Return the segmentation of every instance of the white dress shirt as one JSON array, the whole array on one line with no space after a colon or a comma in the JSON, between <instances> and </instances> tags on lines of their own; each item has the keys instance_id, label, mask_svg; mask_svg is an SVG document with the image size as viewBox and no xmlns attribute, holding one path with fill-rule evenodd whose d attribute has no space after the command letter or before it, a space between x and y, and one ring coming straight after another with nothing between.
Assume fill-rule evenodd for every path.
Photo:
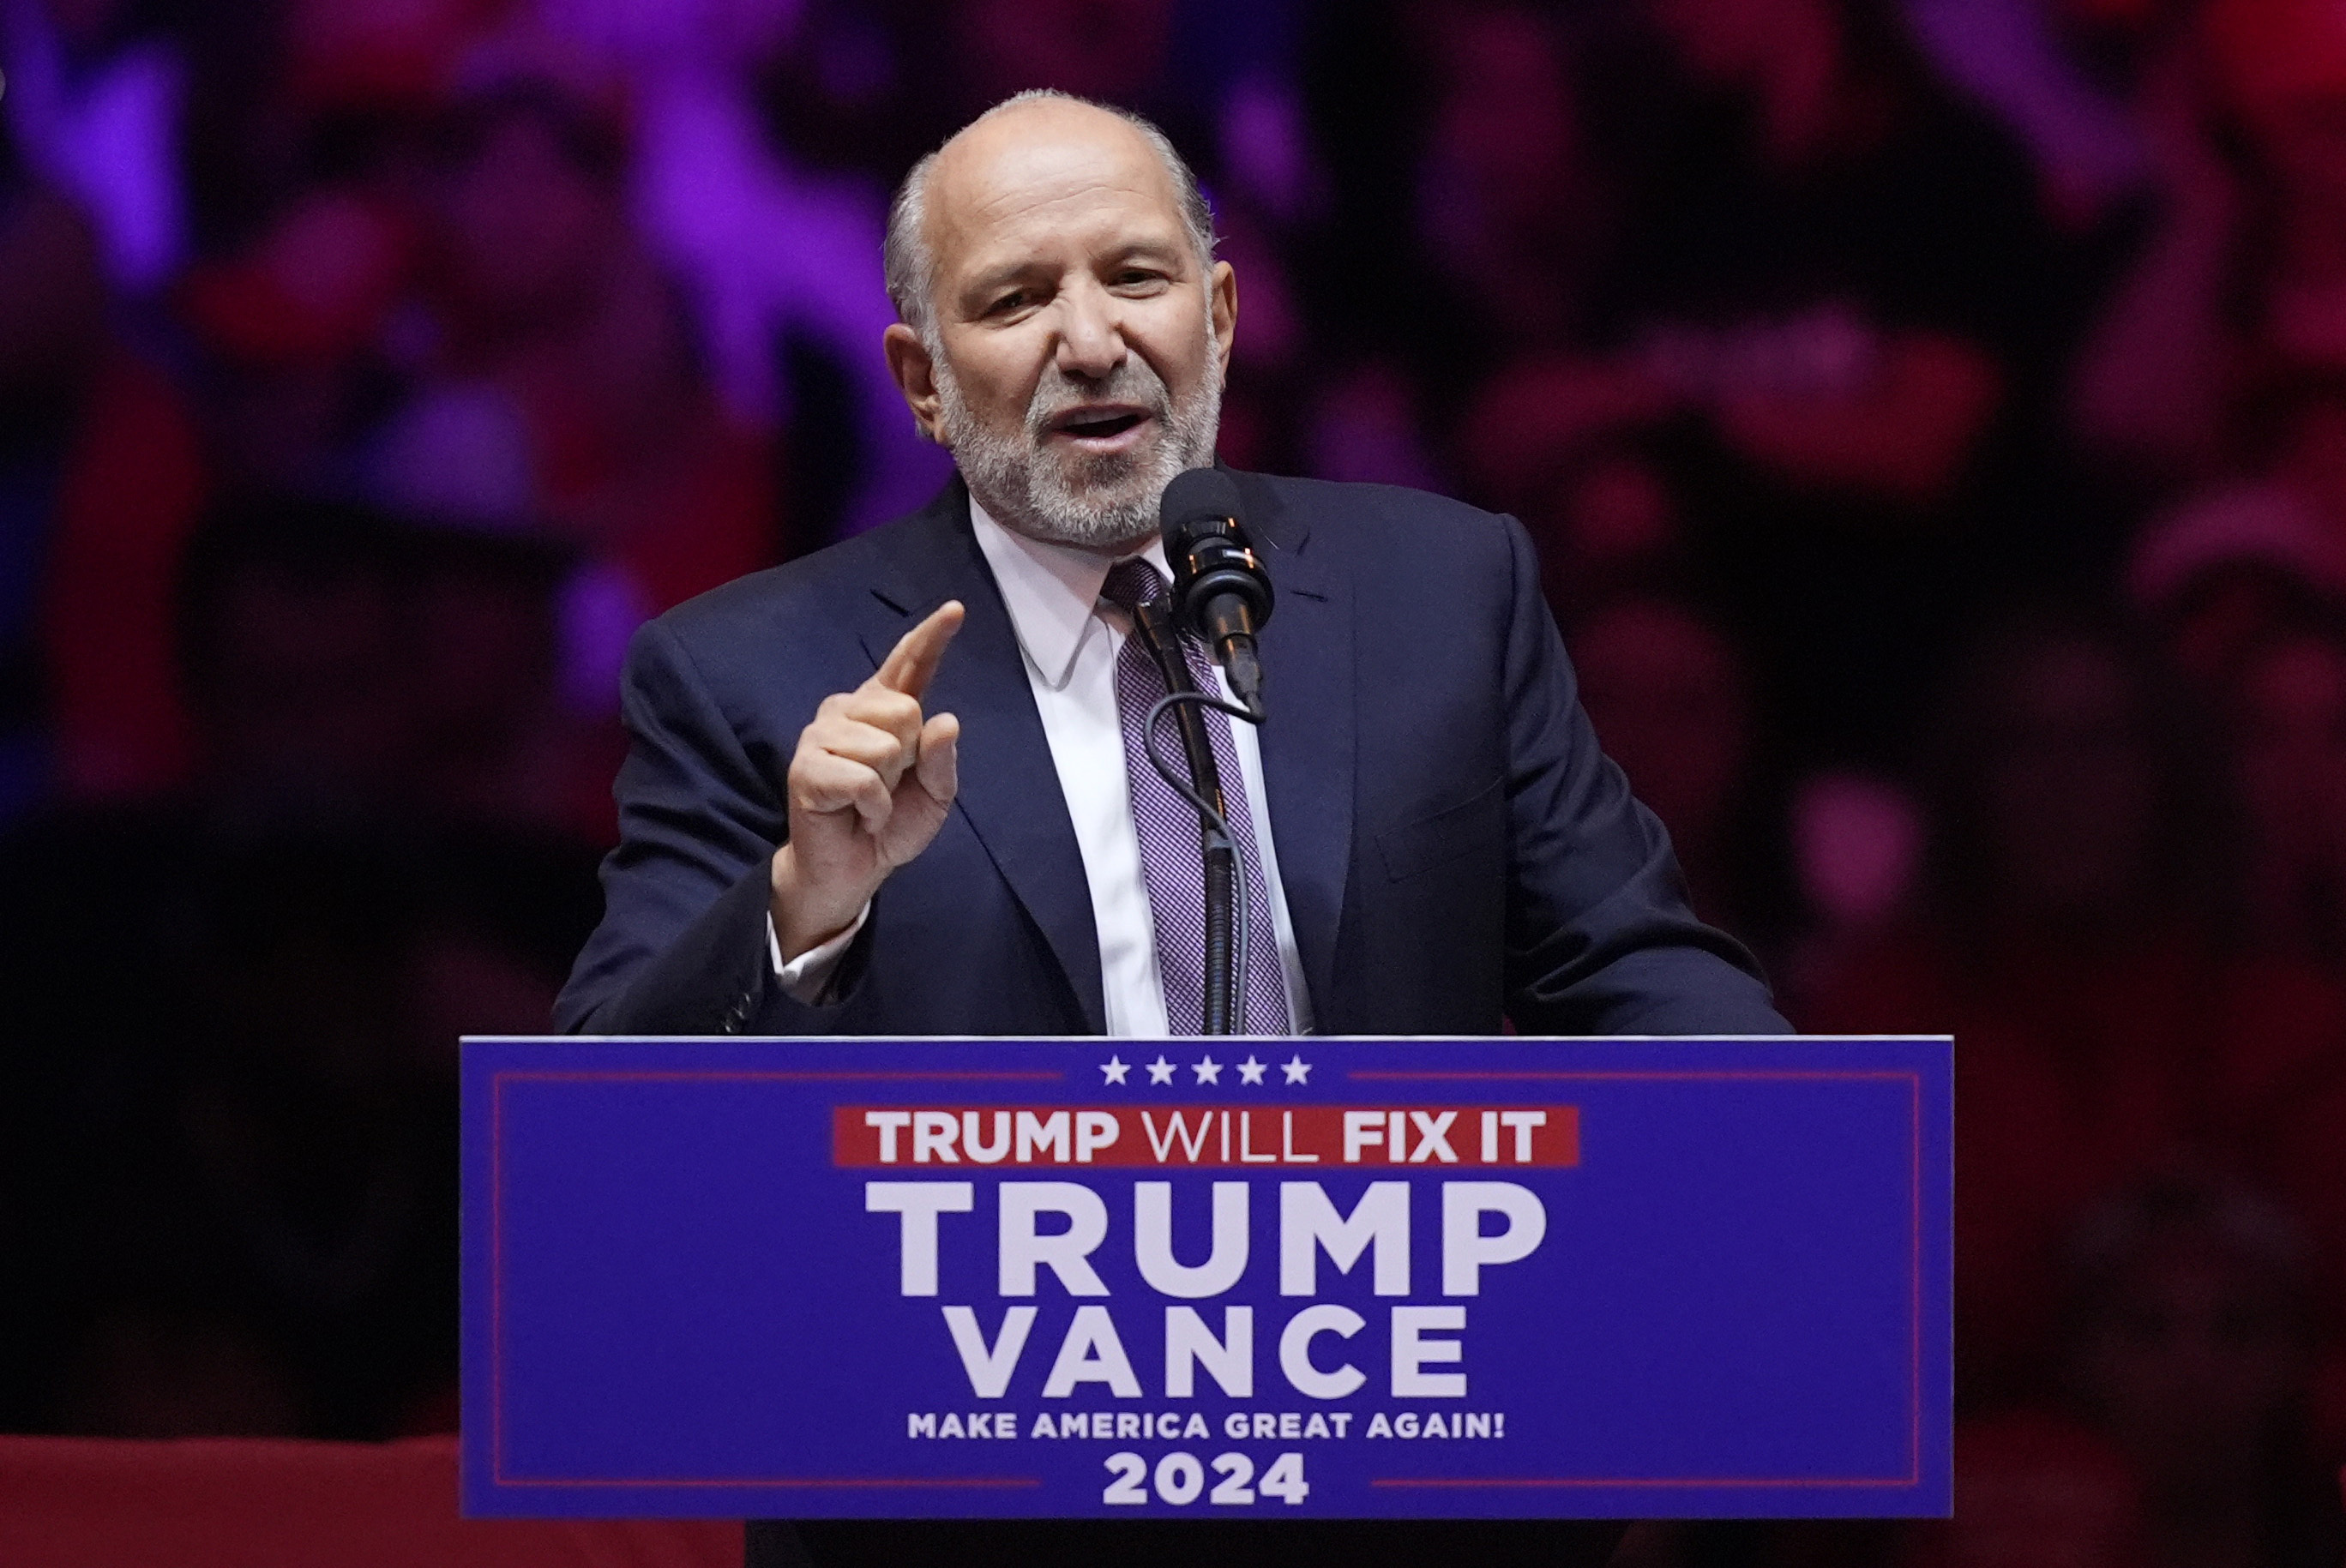
<instances>
[{"instance_id":1,"label":"white dress shirt","mask_svg":"<svg viewBox=\"0 0 2346 1568\"><path fill-rule=\"evenodd\" d=\"M1130 628L1126 612L1099 597L1112 562L1092 552L1029 540L994 522L973 498L970 509L976 538L1009 612L1084 864L1099 947L1107 1033L1116 1038L1163 1037L1169 1031L1152 915L1130 807L1123 728L1115 687L1115 667ZM1291 1020L1248 1022L1258 1033L1310 1033L1312 1021L1277 860L1257 737L1251 725L1232 719L1231 734L1270 908ZM785 964L776 944L770 949L782 986L802 1001L813 1001L868 916L869 907L848 931ZM1152 540L1143 555L1169 577L1161 541Z\"/></svg>"}]
</instances>

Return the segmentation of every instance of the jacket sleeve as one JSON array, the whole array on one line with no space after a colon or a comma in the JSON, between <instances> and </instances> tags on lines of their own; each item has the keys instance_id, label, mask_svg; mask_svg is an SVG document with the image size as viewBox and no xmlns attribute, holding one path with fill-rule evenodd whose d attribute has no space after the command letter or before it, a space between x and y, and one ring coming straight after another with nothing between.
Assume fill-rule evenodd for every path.
<instances>
[{"instance_id":1,"label":"jacket sleeve","mask_svg":"<svg viewBox=\"0 0 2346 1568\"><path fill-rule=\"evenodd\" d=\"M564 1032L608 1034L817 1033L831 1033L838 1007L801 1003L784 993L773 972L767 940L770 858L787 834L787 809L777 788L751 760L674 631L658 620L640 629L630 647L622 688L622 713L631 743L615 785L622 838L602 868L605 917L579 956L555 1013ZM842 960L829 993L842 997L852 992L864 959L860 941Z\"/></svg>"},{"instance_id":2,"label":"jacket sleeve","mask_svg":"<svg viewBox=\"0 0 2346 1568\"><path fill-rule=\"evenodd\" d=\"M1521 525L1509 518L1507 529L1512 585L1504 661L1509 852L1505 966L1508 1015L1524 1033L1548 1034L1782 1034L1793 1032L1771 1004L1756 962L1739 942L1695 919L1665 830L1633 796L1624 774L1604 753L1576 696L1576 681L1541 592L1535 554Z\"/></svg>"}]
</instances>

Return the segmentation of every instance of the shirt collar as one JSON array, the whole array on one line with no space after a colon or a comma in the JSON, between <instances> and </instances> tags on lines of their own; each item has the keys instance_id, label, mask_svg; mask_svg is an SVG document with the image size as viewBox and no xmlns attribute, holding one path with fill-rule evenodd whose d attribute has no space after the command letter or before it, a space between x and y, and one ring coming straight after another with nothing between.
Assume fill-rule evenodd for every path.
<instances>
[{"instance_id":1,"label":"shirt collar","mask_svg":"<svg viewBox=\"0 0 2346 1568\"><path fill-rule=\"evenodd\" d=\"M1035 540L1013 531L993 519L973 494L968 504L976 540L1001 592L1023 654L1049 689L1064 689L1085 639L1099 623L1100 593L1114 560L1088 550ZM1161 538L1152 537L1140 555L1170 577Z\"/></svg>"}]
</instances>

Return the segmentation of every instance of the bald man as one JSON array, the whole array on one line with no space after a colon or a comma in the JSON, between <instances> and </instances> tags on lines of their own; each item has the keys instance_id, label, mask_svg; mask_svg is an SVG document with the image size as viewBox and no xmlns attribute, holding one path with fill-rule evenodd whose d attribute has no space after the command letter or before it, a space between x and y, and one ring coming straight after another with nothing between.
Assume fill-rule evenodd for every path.
<instances>
[{"instance_id":1,"label":"bald man","mask_svg":"<svg viewBox=\"0 0 2346 1568\"><path fill-rule=\"evenodd\" d=\"M891 209L885 270L899 318L881 346L919 429L952 452L959 477L923 511L803 560L725 586L647 626L631 652L623 702L633 744L617 785L624 837L604 870L607 909L557 1008L564 1028L600 1033L1163 1035L1197 1027L1161 873L1140 837L1117 687L1132 602L1166 566L1156 518L1166 484L1210 463L1239 295L1192 174L1156 127L1122 112L1043 93L997 105L912 170ZM1667 839L1590 735L1521 526L1435 495L1230 473L1279 600L1260 641L1270 722L1224 726L1216 740L1263 954L1251 1025L1264 1033L1789 1033L1744 951L1690 915ZM1259 1562L1326 1547L1356 1563L1602 1563L1617 1530L1558 1525L828 1524L752 1530L752 1561L852 1564Z\"/></svg>"}]
</instances>

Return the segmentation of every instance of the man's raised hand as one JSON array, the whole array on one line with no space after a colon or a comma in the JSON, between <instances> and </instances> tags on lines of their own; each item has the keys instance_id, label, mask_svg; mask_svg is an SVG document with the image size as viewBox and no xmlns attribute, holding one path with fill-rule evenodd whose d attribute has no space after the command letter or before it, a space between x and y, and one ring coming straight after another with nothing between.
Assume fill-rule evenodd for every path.
<instances>
[{"instance_id":1,"label":"man's raised hand","mask_svg":"<svg viewBox=\"0 0 2346 1568\"><path fill-rule=\"evenodd\" d=\"M787 777L789 839L770 862L775 933L785 959L795 958L849 927L889 874L921 853L935 836L956 795L958 719L947 713L923 718L922 697L964 614L962 604L949 601L903 636L874 674L854 691L828 697L801 735Z\"/></svg>"}]
</instances>

